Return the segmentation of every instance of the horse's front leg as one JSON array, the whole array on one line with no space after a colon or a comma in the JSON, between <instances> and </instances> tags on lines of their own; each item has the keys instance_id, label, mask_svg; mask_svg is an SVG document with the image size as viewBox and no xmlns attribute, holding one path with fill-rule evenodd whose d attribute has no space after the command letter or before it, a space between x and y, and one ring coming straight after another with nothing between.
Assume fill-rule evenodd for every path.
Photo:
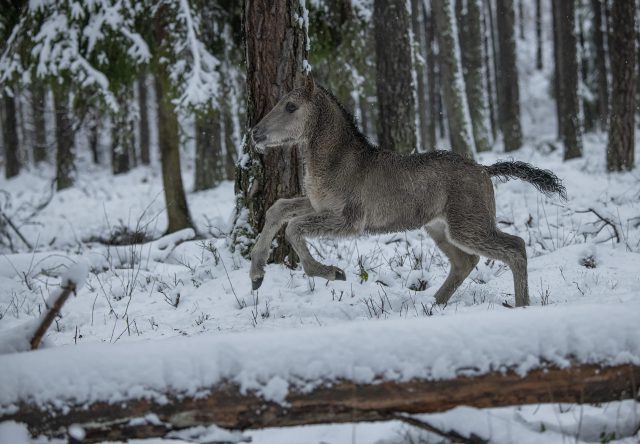
<instances>
[{"instance_id":1,"label":"horse's front leg","mask_svg":"<svg viewBox=\"0 0 640 444\"><path fill-rule=\"evenodd\" d=\"M315 260L311 255L306 244L305 237L338 236L343 236L351 233L350 232L343 216L329 211L322 211L296 217L290 220L285 231L286 237L296 252L300 259L305 272L309 276L313 276L322 277L328 280L346 280L346 276L343 270L337 267L325 265Z\"/></svg>"},{"instance_id":2,"label":"horse's front leg","mask_svg":"<svg viewBox=\"0 0 640 444\"><path fill-rule=\"evenodd\" d=\"M267 210L264 226L251 252L251 264L250 275L253 290L259 289L264 277L264 268L269 255L272 240L282 226L294 217L314 212L313 208L308 198L304 197L299 198L283 199L278 200Z\"/></svg>"}]
</instances>

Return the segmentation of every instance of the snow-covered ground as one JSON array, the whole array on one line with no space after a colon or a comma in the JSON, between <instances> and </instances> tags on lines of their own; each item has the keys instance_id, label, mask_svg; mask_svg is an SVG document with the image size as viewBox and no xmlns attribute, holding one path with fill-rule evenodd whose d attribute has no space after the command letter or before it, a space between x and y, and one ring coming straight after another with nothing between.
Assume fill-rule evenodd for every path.
<instances>
[{"instance_id":1,"label":"snow-covered ground","mask_svg":"<svg viewBox=\"0 0 640 444\"><path fill-rule=\"evenodd\" d=\"M169 255L153 254L157 245L147 244L111 251L99 242L128 229L156 239L166 227L161 182L157 168L139 168L121 176L81 163L76 187L55 194L44 208L37 208L48 200L54 173L51 169L30 170L11 180L0 179L2 210L14 220L30 221L19 229L34 247L32 251L15 238L16 255L5 250L0 258L0 336L40 316L47 296L59 286L61 273L73 262L86 261L93 267L83 287L68 302L45 338L45 345L66 352L77 344L91 351L92 344L138 342L185 336L215 336L223 333L321 327L354 321L373 322L378 319L419 319L468 316L475 317L512 313L502 303L513 303L512 273L503 264L483 258L446 307L436 306L433 295L448 273L448 261L423 230L343 240L313 240L311 251L321 261L342 267L347 275L347 282L328 282L307 277L300 267L294 270L270 264L260 291L251 292L248 261L228 249L226 234L233 207L233 183L227 182L210 191L187 194L192 214L202 239L181 243ZM548 95L549 72L539 73L531 69L531 47L521 52L521 97L525 146L514 154L487 153L478 158L484 164L511 157L554 171L564 182L569 196L567 203L540 195L530 185L518 181L496 184L497 210L500 229L525 238L529 260L529 284L532 304L539 310L583 313L578 306L603 307L603 315L625 309L640 319L640 171L608 175L605 170L606 133L585 135L583 158L562 163L562 147L555 139L554 104ZM482 410L464 407L424 417L439 428L474 434L497 443L552 442L639 442L640 404L628 401L593 406L545 405ZM370 443L387 444L443 442L441 437L396 423L314 426L246 432L254 443ZM18 443L25 431L20 425L4 423L0 425L0 443ZM600 319L609 329L584 321L605 335L617 326L614 316ZM185 183L192 184L192 170L185 168Z\"/></svg>"}]
</instances>

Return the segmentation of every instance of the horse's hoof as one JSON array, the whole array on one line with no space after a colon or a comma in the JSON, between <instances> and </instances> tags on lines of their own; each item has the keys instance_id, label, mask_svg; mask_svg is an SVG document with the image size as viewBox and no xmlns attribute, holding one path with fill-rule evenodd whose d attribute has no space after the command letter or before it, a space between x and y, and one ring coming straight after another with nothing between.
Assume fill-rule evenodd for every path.
<instances>
[{"instance_id":1,"label":"horse's hoof","mask_svg":"<svg viewBox=\"0 0 640 444\"><path fill-rule=\"evenodd\" d=\"M346 281L346 275L344 271L339 269L338 268L335 272L335 280L339 280Z\"/></svg>"},{"instance_id":2,"label":"horse's hoof","mask_svg":"<svg viewBox=\"0 0 640 444\"><path fill-rule=\"evenodd\" d=\"M259 289L263 281L264 277L260 277L253 280L252 281L252 290L254 290L254 291Z\"/></svg>"}]
</instances>

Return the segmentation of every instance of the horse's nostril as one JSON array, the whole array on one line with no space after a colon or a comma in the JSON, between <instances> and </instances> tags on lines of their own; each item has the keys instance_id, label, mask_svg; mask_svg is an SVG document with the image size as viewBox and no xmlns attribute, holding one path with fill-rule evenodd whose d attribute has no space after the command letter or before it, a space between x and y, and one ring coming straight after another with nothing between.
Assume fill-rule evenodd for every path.
<instances>
[{"instance_id":1,"label":"horse's nostril","mask_svg":"<svg viewBox=\"0 0 640 444\"><path fill-rule=\"evenodd\" d=\"M266 138L262 129L258 127L254 127L251 131L251 133L253 140L257 143L265 140Z\"/></svg>"}]
</instances>

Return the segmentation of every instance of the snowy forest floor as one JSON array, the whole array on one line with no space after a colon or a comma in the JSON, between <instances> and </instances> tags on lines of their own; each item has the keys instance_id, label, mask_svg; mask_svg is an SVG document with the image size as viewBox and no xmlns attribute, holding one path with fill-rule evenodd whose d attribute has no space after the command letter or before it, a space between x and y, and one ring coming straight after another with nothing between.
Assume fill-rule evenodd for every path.
<instances>
[{"instance_id":1,"label":"snowy forest floor","mask_svg":"<svg viewBox=\"0 0 640 444\"><path fill-rule=\"evenodd\" d=\"M233 183L224 183L212 190L188 194L192 215L204 240L184 241L162 262L153 260L150 243L125 248L124 257L108 253L98 240L114 238L124 231L139 232L149 239L158 237L165 227L161 181L153 169L140 168L119 177L100 170L81 170L77 187L56 194L50 203L31 217L20 229L35 248L22 253L1 255L0 269L0 333L38 316L48 293L57 286L60 269L84 256L94 267L84 287L64 307L63 314L45 338L48 346L57 347L83 343L139 341L182 335L216 334L220 332L326 325L357 320L451 316L459 313L504 310L503 301L514 304L512 274L503 264L483 258L446 307L436 306L433 295L448 273L448 261L422 230L346 240L313 240L311 250L318 259L345 269L347 282L330 282L306 277L301 267L292 270L280 265L268 265L265 280L259 292L251 292L248 261L228 249L226 234L234 202ZM604 167L605 135L597 134L585 137L585 158L562 163L561 153L544 140L529 144L512 157L552 170L565 182L569 197L567 203L542 196L526 183L515 181L496 185L497 211L500 229L525 238L529 260L529 281L532 305L556 306L574 304L628 304L636 310L640 287L640 173L607 174ZM630 402L596 406L530 406L519 408L484 410L464 408L428 417L446 428L462 428L498 442L562 442L569 440L601 441L628 436L640 425L640 406ZM437 442L441 439L396 423L320 426L247 433L256 442L370 443ZM22 220L47 196L51 181L51 170L27 172L15 179L0 181L0 188L7 192L4 209L13 219ZM479 156L485 165L510 156L492 153ZM637 442L637 437L618 442Z\"/></svg>"}]
</instances>

